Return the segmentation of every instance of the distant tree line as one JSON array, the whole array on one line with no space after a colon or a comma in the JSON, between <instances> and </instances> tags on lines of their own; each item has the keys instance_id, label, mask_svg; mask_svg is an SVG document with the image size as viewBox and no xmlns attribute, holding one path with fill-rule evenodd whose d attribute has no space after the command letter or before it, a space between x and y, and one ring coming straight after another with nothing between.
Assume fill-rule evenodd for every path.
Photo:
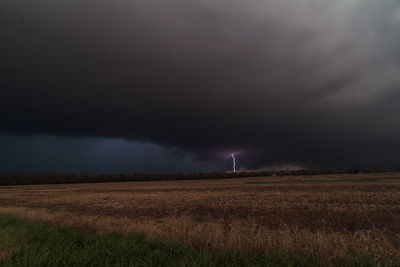
<instances>
[{"instance_id":1,"label":"distant tree line","mask_svg":"<svg viewBox=\"0 0 400 267\"><path fill-rule=\"evenodd\" d=\"M21 173L5 174L0 176L0 185L17 185L40 184L55 184L78 183L118 182L139 181L157 181L180 180L220 179L251 177L274 176L299 175L297 176L310 175L332 174L345 173L353 174L360 173L371 173L386 172L386 170L377 168L373 169L357 168L352 168L345 172L341 172L326 170L304 170L284 171L270 172L272 171L246 172L236 172L238 173L226 172L195 173L159 174L131 173L109 174L89 174L85 173L77 174L73 173L69 174L63 174L52 172L38 174L30 173Z\"/></svg>"},{"instance_id":2,"label":"distant tree line","mask_svg":"<svg viewBox=\"0 0 400 267\"><path fill-rule=\"evenodd\" d=\"M347 173L353 174L364 173L377 173L388 172L388 170L381 168L351 168L349 169L348 169Z\"/></svg>"}]
</instances>

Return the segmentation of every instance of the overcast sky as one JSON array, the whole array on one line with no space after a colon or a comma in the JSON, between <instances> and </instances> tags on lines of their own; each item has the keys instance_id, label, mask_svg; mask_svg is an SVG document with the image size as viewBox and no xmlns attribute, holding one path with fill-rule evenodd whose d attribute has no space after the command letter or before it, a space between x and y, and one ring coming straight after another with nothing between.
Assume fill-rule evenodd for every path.
<instances>
[{"instance_id":1,"label":"overcast sky","mask_svg":"<svg viewBox=\"0 0 400 267\"><path fill-rule=\"evenodd\" d=\"M314 168L382 167L400 168L400 0L394 0L145 0L35 0L2 0L0 6L0 172L26 171L37 172L54 170L62 172L116 172L129 171L152 172L183 172L225 170L224 156L236 151L243 168L253 169L280 164L289 164Z\"/></svg>"}]
</instances>

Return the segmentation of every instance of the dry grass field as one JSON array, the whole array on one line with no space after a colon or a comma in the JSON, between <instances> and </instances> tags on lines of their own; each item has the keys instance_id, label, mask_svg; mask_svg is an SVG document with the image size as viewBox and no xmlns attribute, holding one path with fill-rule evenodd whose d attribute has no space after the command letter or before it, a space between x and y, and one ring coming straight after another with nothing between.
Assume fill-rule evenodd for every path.
<instances>
[{"instance_id":1,"label":"dry grass field","mask_svg":"<svg viewBox=\"0 0 400 267\"><path fill-rule=\"evenodd\" d=\"M160 237L182 242L196 249L246 249L262 251L266 248L276 248L288 251L305 251L317 256L320 260L332 263L355 253L366 253L380 261L389 261L400 264L400 173L382 173L375 174L268 177L214 180L175 181L83 184L8 186L0 187L0 212L34 220L75 227L90 233L117 231L124 233L143 232L152 237Z\"/></svg>"}]
</instances>

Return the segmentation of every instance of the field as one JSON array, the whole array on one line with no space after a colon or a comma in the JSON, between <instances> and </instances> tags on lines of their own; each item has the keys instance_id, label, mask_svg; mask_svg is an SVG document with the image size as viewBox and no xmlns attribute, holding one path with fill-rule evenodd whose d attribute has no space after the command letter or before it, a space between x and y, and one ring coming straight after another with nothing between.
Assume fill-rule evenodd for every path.
<instances>
[{"instance_id":1,"label":"field","mask_svg":"<svg viewBox=\"0 0 400 267\"><path fill-rule=\"evenodd\" d=\"M378 263L400 264L400 173L395 173L268 177L213 180L111 183L50 185L5 186L0 188L0 213L37 221L46 222L56 226L66 226L78 229L90 235L102 233L119 232L123 234L142 233L151 239L162 239L182 244L194 251L228 251L239 250L263 254L266 249L270 251L299 252L316 257L322 265L328 264L337 265L350 259L365 256Z\"/></svg>"}]
</instances>

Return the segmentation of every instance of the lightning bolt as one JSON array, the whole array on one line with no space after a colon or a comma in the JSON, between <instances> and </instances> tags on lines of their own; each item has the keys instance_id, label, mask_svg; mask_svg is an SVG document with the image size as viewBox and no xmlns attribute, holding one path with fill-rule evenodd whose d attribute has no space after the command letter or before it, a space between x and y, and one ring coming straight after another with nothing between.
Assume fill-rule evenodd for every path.
<instances>
[{"instance_id":1,"label":"lightning bolt","mask_svg":"<svg viewBox=\"0 0 400 267\"><path fill-rule=\"evenodd\" d=\"M236 173L236 165L237 161L234 154L232 153L231 155L233 163L233 172Z\"/></svg>"}]
</instances>

